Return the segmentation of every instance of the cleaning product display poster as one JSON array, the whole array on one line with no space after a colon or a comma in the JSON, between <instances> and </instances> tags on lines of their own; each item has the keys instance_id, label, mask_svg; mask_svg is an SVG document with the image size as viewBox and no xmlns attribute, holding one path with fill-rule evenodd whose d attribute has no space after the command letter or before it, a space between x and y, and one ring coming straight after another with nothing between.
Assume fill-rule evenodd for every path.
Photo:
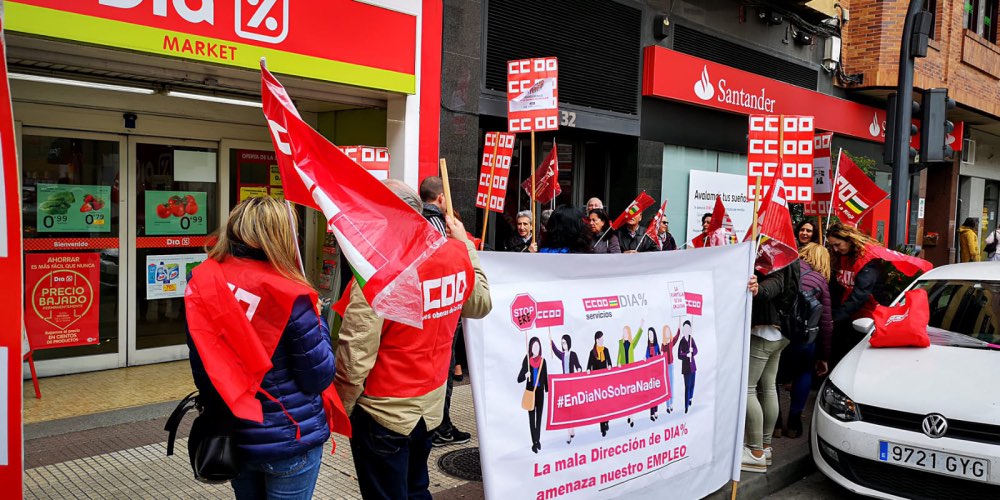
<instances>
[{"instance_id":1,"label":"cleaning product display poster","mask_svg":"<svg viewBox=\"0 0 1000 500\"><path fill-rule=\"evenodd\" d=\"M201 253L197 254L163 255L149 255L146 259L146 300L183 298L187 282L187 278L191 270L206 259L206 254Z\"/></svg>"}]
</instances>

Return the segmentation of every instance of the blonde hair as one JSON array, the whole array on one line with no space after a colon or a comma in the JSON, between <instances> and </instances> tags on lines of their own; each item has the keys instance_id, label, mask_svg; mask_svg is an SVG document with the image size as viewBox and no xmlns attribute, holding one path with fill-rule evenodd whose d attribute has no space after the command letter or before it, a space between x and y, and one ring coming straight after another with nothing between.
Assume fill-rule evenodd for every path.
<instances>
[{"instance_id":1,"label":"blonde hair","mask_svg":"<svg viewBox=\"0 0 1000 500\"><path fill-rule=\"evenodd\" d=\"M297 224L297 218L294 211L289 211L284 204L270 197L254 197L245 200L232 209L224 229L220 231L215 245L208 250L208 257L220 262L233 255L232 246L235 242L260 251L266 255L268 261L280 275L311 288L311 284L304 275L299 264L297 242L294 237L292 224Z\"/></svg>"},{"instance_id":2,"label":"blonde hair","mask_svg":"<svg viewBox=\"0 0 1000 500\"><path fill-rule=\"evenodd\" d=\"M815 271L824 277L825 280L829 281L831 273L830 258L828 250L824 247L815 243L808 243L801 248L799 252L800 258L808 264Z\"/></svg>"},{"instance_id":3,"label":"blonde hair","mask_svg":"<svg viewBox=\"0 0 1000 500\"><path fill-rule=\"evenodd\" d=\"M865 249L868 244L877 243L877 242L861 231L854 227L841 224L834 224L826 231L827 238L836 238L850 243L853 249L853 255L857 258L862 258L865 254Z\"/></svg>"}]
</instances>

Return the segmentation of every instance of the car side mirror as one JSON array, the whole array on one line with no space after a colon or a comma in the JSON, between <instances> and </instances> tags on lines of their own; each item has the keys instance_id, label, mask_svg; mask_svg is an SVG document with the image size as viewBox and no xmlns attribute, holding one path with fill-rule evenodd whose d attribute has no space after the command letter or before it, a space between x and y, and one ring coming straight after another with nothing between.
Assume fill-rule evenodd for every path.
<instances>
[{"instance_id":1,"label":"car side mirror","mask_svg":"<svg viewBox=\"0 0 1000 500\"><path fill-rule=\"evenodd\" d=\"M854 330L858 332L863 334L867 334L874 326L874 320L870 318L860 318L852 322Z\"/></svg>"}]
</instances>

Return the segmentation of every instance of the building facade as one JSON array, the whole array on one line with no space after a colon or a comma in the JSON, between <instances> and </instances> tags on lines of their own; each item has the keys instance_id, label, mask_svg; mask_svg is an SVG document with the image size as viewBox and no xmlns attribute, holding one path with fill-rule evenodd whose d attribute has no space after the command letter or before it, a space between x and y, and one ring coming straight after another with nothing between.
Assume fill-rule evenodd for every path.
<instances>
[{"instance_id":1,"label":"building facade","mask_svg":"<svg viewBox=\"0 0 1000 500\"><path fill-rule=\"evenodd\" d=\"M40 375L52 375L181 359L187 356L183 294L186 272L204 257L205 244L236 203L249 196L281 196L281 178L275 174L271 138L260 108L260 58L285 84L305 120L338 145L389 146L391 175L415 186L420 176L436 172L440 82L441 0L403 2L338 0L254 3L217 1L115 0L72 2L57 0L11 0L4 3L8 61L22 175L26 280L26 328ZM338 263L321 214L303 210L299 228L307 275L332 291ZM49 288L39 285L62 280L74 282L73 295L60 300L32 296Z\"/></svg>"},{"instance_id":2,"label":"building facade","mask_svg":"<svg viewBox=\"0 0 1000 500\"><path fill-rule=\"evenodd\" d=\"M877 182L888 191L890 170L881 162L885 120L884 102L862 95L860 99L846 89L857 77L842 64L845 18L852 17L846 2L813 2L790 6L786 2L590 0L576 1L485 0L481 1L445 1L443 46L441 149L452 170L452 189L464 215L483 217L473 209L485 132L506 129L505 62L514 59L555 56L559 59L560 130L537 134L535 158L542 158L557 142L562 193L556 202L582 206L590 196L602 199L614 218L643 189L657 199L668 199L667 212L675 238L686 241L698 230L686 223L690 171L746 174L748 114L794 114L816 116L816 129L834 132L833 151L842 148L871 159L879 171ZM488 241L503 242L509 233L513 214L530 206L523 189L507 189L506 214L490 222ZM530 175L530 142L527 134L519 134L509 184L516 187Z\"/></svg>"},{"instance_id":3,"label":"building facade","mask_svg":"<svg viewBox=\"0 0 1000 500\"><path fill-rule=\"evenodd\" d=\"M957 229L969 217L979 220L981 246L983 237L997 227L997 213L1000 207L1000 157L995 157L1000 141L1000 49L998 45L997 2L988 0L933 0L924 2L924 8L934 15L933 30L927 57L915 60L915 96L923 89L946 87L959 106L948 114L951 121L965 123L962 151L953 162L933 166L921 172L918 181L919 196L926 199L925 218L921 223L918 234L927 258L937 265L955 262L958 256ZM848 72L863 74L863 83L849 87L860 98L881 99L895 88L898 73L899 47L908 1L851 2L852 15L844 36L845 66Z\"/></svg>"}]
</instances>

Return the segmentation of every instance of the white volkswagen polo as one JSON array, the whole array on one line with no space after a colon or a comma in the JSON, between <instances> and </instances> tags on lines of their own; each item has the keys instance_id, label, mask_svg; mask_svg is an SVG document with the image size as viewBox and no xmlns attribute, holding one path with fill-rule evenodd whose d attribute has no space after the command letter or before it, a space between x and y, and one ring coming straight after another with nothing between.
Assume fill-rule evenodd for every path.
<instances>
[{"instance_id":1,"label":"white volkswagen polo","mask_svg":"<svg viewBox=\"0 0 1000 500\"><path fill-rule=\"evenodd\" d=\"M834 481L857 493L878 498L1000 498L1000 299L1000 263L968 263L941 267L924 274L911 286L927 289L930 305L929 348L871 348L867 337L844 358L820 389L811 432L812 455L819 469ZM865 331L871 328L871 320L858 320L854 326Z\"/></svg>"}]
</instances>

